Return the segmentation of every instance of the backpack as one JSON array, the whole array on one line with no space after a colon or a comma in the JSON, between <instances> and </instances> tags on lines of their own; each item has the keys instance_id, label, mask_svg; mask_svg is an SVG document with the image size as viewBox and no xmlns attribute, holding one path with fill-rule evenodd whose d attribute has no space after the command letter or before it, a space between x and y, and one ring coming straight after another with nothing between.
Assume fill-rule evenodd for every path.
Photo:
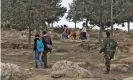
<instances>
[{"instance_id":1,"label":"backpack","mask_svg":"<svg viewBox=\"0 0 133 80\"><path fill-rule=\"evenodd\" d=\"M43 52L44 50L44 46L42 42L43 41L37 40L37 49L39 52Z\"/></svg>"},{"instance_id":2,"label":"backpack","mask_svg":"<svg viewBox=\"0 0 133 80\"><path fill-rule=\"evenodd\" d=\"M67 33L70 34L71 34L71 33L70 29L67 29Z\"/></svg>"},{"instance_id":3,"label":"backpack","mask_svg":"<svg viewBox=\"0 0 133 80\"><path fill-rule=\"evenodd\" d=\"M50 39L49 36L46 40L46 45L49 51L53 50L52 49L52 45L50 43Z\"/></svg>"},{"instance_id":4,"label":"backpack","mask_svg":"<svg viewBox=\"0 0 133 80\"><path fill-rule=\"evenodd\" d=\"M51 52L52 48L52 45L50 43L50 39L51 41L50 37L47 36L47 37L44 38L43 36L43 40L44 44L46 47L46 49L49 49L47 50Z\"/></svg>"},{"instance_id":5,"label":"backpack","mask_svg":"<svg viewBox=\"0 0 133 80\"><path fill-rule=\"evenodd\" d=\"M115 58L114 57L115 51L116 51L117 43L116 41L112 39L108 39L108 42L106 47L108 52L109 52L110 58L111 59Z\"/></svg>"},{"instance_id":6,"label":"backpack","mask_svg":"<svg viewBox=\"0 0 133 80\"><path fill-rule=\"evenodd\" d=\"M107 50L111 51L115 51L117 46L117 42L116 41L112 39L108 39L107 48L106 46Z\"/></svg>"}]
</instances>

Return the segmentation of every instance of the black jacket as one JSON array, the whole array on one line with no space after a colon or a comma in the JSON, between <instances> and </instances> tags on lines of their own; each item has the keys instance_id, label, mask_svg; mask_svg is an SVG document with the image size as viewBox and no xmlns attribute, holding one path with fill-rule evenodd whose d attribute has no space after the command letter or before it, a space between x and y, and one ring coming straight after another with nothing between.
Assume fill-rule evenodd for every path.
<instances>
[{"instance_id":1,"label":"black jacket","mask_svg":"<svg viewBox=\"0 0 133 80\"><path fill-rule=\"evenodd\" d=\"M45 49L43 50L48 51L48 49L46 45L47 44L48 44L52 45L52 41L50 37L48 35L44 35L42 38L42 43L43 41L44 47Z\"/></svg>"}]
</instances>

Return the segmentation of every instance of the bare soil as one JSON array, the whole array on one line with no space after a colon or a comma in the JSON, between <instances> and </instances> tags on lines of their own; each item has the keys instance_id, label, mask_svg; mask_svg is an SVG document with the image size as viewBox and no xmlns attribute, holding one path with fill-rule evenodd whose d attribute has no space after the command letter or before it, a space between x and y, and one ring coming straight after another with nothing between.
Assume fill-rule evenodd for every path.
<instances>
[{"instance_id":1,"label":"bare soil","mask_svg":"<svg viewBox=\"0 0 133 80\"><path fill-rule=\"evenodd\" d=\"M52 65L56 62L60 60L67 60L79 63L80 66L85 68L86 69L90 70L94 75L95 78L100 78L96 80L103 80L101 79L110 80L120 80L129 77L133 76L133 71L122 72L116 71L111 71L111 73L107 75L103 74L104 72L103 67L98 67L94 65L103 64L104 64L104 61L103 54L99 54L98 50L96 45L93 45L97 48L95 49L91 49L90 47L90 50L86 50L79 46L79 45L84 42L78 40L64 40L66 41L58 40L53 40L53 44L54 48L52 52L50 53L48 53L48 64L49 68L47 69L38 69L34 68L34 58L32 49L25 49L21 48L17 49L12 49L12 47L8 48L2 48L1 53L1 61L4 62L13 63L18 65L21 67L21 71L27 76L27 80L51 80L53 80L47 77L50 75ZM24 41L23 39L19 39L16 37L10 37L9 38L10 34L7 34L7 32L13 33L17 35L17 30L16 33L15 33L9 30L6 31L2 31L2 42L3 44L7 42L12 43L18 43L14 41L16 41L23 43L27 43L27 41L28 39ZM130 57L128 56L133 56L133 54L131 53L116 53L115 58L112 62L112 64L119 64L118 61L123 58ZM90 36L90 40L92 43L94 38L95 40L96 38L94 37L98 36L98 33L95 33L98 31L91 31L94 33L89 32L89 35L96 35L94 36ZM117 34L123 34L127 36L130 36L129 34L122 32ZM118 41L120 42L124 42L126 43L131 42L130 40L126 41L122 40L124 41ZM90 41L85 41L85 42L89 42ZM32 43L33 45L33 41L32 39ZM36 79L35 78L35 76L37 76ZM18 33L21 34L19 31ZM11 35L11 36L15 36L13 35ZM21 35L17 36L20 37L20 36ZM131 39L130 37L128 38ZM118 38L117 40L119 40ZM63 80L62 78L61 80ZM26 35L27 37L27 34Z\"/></svg>"}]
</instances>

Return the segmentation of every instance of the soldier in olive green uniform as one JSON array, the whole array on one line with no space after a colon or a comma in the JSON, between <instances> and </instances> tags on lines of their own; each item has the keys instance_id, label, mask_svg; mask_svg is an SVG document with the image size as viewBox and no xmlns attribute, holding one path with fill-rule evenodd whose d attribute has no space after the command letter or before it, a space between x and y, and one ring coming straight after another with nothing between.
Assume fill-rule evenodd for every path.
<instances>
[{"instance_id":1,"label":"soldier in olive green uniform","mask_svg":"<svg viewBox=\"0 0 133 80\"><path fill-rule=\"evenodd\" d=\"M100 53L104 52L105 63L106 67L106 73L104 74L109 74L110 70L111 59L115 58L114 57L114 55L116 48L117 44L114 40L110 38L110 33L108 32L106 32L107 38L106 37L103 41L102 47L100 51Z\"/></svg>"}]
</instances>

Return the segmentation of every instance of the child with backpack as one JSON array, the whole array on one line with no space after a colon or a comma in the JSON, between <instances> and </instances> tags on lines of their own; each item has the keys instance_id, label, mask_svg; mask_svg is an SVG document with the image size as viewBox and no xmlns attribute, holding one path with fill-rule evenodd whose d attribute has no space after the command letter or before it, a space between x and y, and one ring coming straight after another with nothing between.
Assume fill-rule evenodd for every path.
<instances>
[{"instance_id":1,"label":"child with backpack","mask_svg":"<svg viewBox=\"0 0 133 80\"><path fill-rule=\"evenodd\" d=\"M35 64L35 68L38 68L38 66L42 66L43 65L42 61L42 57L43 53L42 53L44 50L44 46L42 42L39 38L40 37L37 33L37 35L35 35L34 43L34 47L33 50L35 53L34 54Z\"/></svg>"}]
</instances>

